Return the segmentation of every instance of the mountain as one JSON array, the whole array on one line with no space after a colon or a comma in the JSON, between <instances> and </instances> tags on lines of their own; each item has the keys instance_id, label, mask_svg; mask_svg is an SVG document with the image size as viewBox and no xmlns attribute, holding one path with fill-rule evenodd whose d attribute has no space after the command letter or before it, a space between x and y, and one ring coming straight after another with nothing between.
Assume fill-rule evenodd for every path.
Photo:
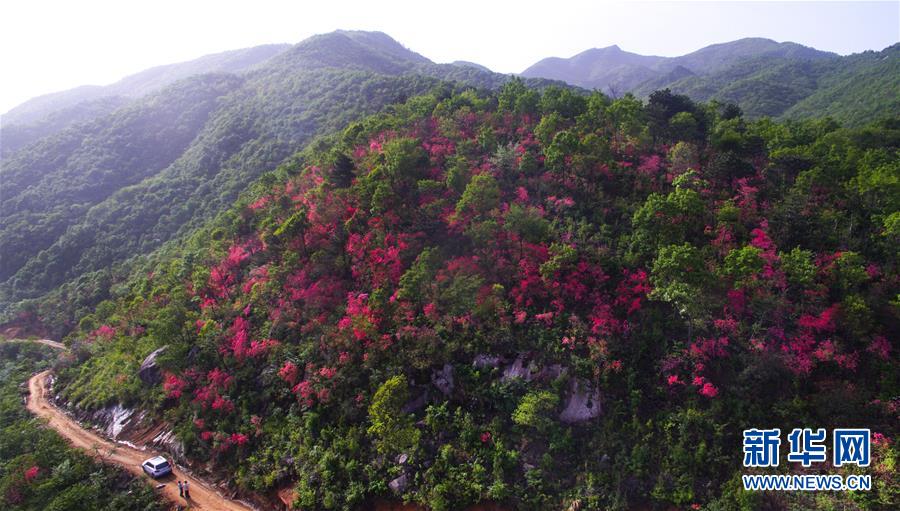
<instances>
[{"instance_id":1,"label":"mountain","mask_svg":"<svg viewBox=\"0 0 900 511\"><path fill-rule=\"evenodd\" d=\"M763 38L748 38L728 43L712 45L680 57L645 56L623 51L616 46L586 51L568 59L545 59L523 71L522 76L559 79L582 87L598 89L617 96L630 92L646 98L654 91L667 88L698 101L734 102L750 117L806 118L818 115L831 115L839 121L858 126L875 119L900 113L894 91L900 89L899 59L896 45L879 52L868 52L844 57L789 42L780 43Z\"/></svg>"},{"instance_id":2,"label":"mountain","mask_svg":"<svg viewBox=\"0 0 900 511\"><path fill-rule=\"evenodd\" d=\"M317 136L336 130L353 120L441 85L446 80L482 87L497 87L510 78L470 67L435 64L381 33L339 31L308 39L239 74L204 74L183 79L99 118L79 124L42 139L4 158L0 171L4 186L0 193L0 248L0 303L5 309L18 300L39 297L63 284L76 282L90 273L94 283L129 258L148 254L174 236L185 235L229 206L250 183ZM100 296L109 291L98 286Z\"/></svg>"},{"instance_id":3,"label":"mountain","mask_svg":"<svg viewBox=\"0 0 900 511\"><path fill-rule=\"evenodd\" d=\"M121 96L102 96L97 98L81 100L70 106L66 106L56 110L52 110L39 120L26 124L9 124L3 123L0 127L0 158L5 158L22 148L41 139L59 132L70 126L89 121L103 116L125 105L132 99Z\"/></svg>"},{"instance_id":4,"label":"mountain","mask_svg":"<svg viewBox=\"0 0 900 511\"><path fill-rule=\"evenodd\" d=\"M91 85L78 87L70 90L48 94L31 99L11 109L2 115L3 124L29 124L40 120L49 114L75 105L83 101L109 96L140 97L186 77L207 73L237 73L253 67L288 48L288 44L272 44L208 55L186 62L157 66L126 77L110 85L104 86Z\"/></svg>"},{"instance_id":5,"label":"mountain","mask_svg":"<svg viewBox=\"0 0 900 511\"><path fill-rule=\"evenodd\" d=\"M837 54L818 50L791 42L778 42L763 38L745 38L736 41L711 45L683 56L676 57L671 61L675 64L683 66L698 74L711 74L731 67L748 58L774 58L779 59L815 61L838 58Z\"/></svg>"},{"instance_id":6,"label":"mountain","mask_svg":"<svg viewBox=\"0 0 900 511\"><path fill-rule=\"evenodd\" d=\"M657 75L659 68L668 60L664 57L646 56L624 51L615 45L605 48L591 49L567 59L554 57L541 60L521 73L525 77L550 77L589 89L599 89L605 92L618 91L626 92Z\"/></svg>"},{"instance_id":7,"label":"mountain","mask_svg":"<svg viewBox=\"0 0 900 511\"><path fill-rule=\"evenodd\" d=\"M377 509L380 502L445 511L481 504L511 510L606 509L896 509L900 503L896 472L900 266L900 184L897 180L900 114L858 128L802 116L819 107L861 122L874 114L864 96L890 94L897 48L849 57L826 55L794 45L756 39L716 46L677 62L607 48L584 53L580 61L617 65L616 84L665 79L713 99L724 93L747 107L695 101L670 89L615 98L545 79L507 77L467 64L436 64L379 32L340 31L311 37L241 71L191 74L137 98L115 95L58 108L42 119L71 125L19 148L0 163L0 306L14 326L41 325L70 348L52 362L58 404L106 431L118 430L125 415L134 434L152 435L191 469L220 480L222 490L264 509ZM872 430L868 468L876 482L867 492L754 492L741 489L743 431L792 424L832 430L854 424ZM11 423L1 436L0 492L6 503L24 502L36 509L71 509L102 490L126 493L131 480L114 481L81 462L10 444L42 430ZM17 385L1 385L2 413L23 414ZM147 487L132 500L110 497L109 509L152 508ZM39 366L22 361L0 366L0 374L18 380ZM797 120L752 119L760 110L787 111L798 105ZM778 474L807 476L811 470L784 462ZM831 467L837 475L859 475L862 467ZM47 504L57 485L67 500Z\"/></svg>"},{"instance_id":8,"label":"mountain","mask_svg":"<svg viewBox=\"0 0 900 511\"><path fill-rule=\"evenodd\" d=\"M223 214L138 267L112 297L84 314L69 341L77 355L58 362L54 391L73 409L111 417L124 406L149 423L199 469L223 475L232 491L270 509L374 509L382 499L442 511L478 505L500 510L619 509L896 509L896 454L898 390L900 183L897 179L900 119L851 130L824 119L786 123L747 120L732 108L703 105L670 93L655 93L647 103L557 87L536 91L515 80L497 91L433 89L315 141L257 181ZM754 425L812 424L830 431L857 422L872 430L870 470L886 480L865 492L755 492L742 489L742 433ZM381 70L417 66L386 51L370 60ZM337 37L334 47L354 56L359 50L350 37ZM783 463L779 474L809 475L799 464ZM322 47L297 49L321 64Z\"/></svg>"},{"instance_id":9,"label":"mountain","mask_svg":"<svg viewBox=\"0 0 900 511\"><path fill-rule=\"evenodd\" d=\"M819 87L813 92L791 106L784 114L785 118L810 118L828 116L844 120L853 125L861 125L868 120L884 116L896 115L900 110L900 58L900 44L896 44L879 52L869 51L845 57L840 63L823 70L819 79Z\"/></svg>"},{"instance_id":10,"label":"mountain","mask_svg":"<svg viewBox=\"0 0 900 511\"><path fill-rule=\"evenodd\" d=\"M472 62L461 60L456 60L450 64L457 66L469 67L473 67L480 70L489 72L490 69L480 64Z\"/></svg>"},{"instance_id":11,"label":"mountain","mask_svg":"<svg viewBox=\"0 0 900 511\"><path fill-rule=\"evenodd\" d=\"M76 123L91 120L112 112L130 99L139 98L184 78L204 73L238 73L252 68L288 48L287 44L272 44L208 55L190 61L154 67L127 77L107 86L84 86L31 99L2 115L0 130L0 156L6 157L16 150L51 134L56 133Z\"/></svg>"},{"instance_id":12,"label":"mountain","mask_svg":"<svg viewBox=\"0 0 900 511\"><path fill-rule=\"evenodd\" d=\"M617 46L588 50L570 58L550 58L542 60L523 71L522 77L550 77L590 89L599 89L605 92L612 90L623 93L631 91L650 80L658 80L679 69L678 73L683 74L685 70L697 75L705 75L724 70L747 58L762 57L801 60L815 60L836 57L836 54L823 52L793 43L781 43L761 38L747 38L731 42L712 45L680 57L647 56L623 51Z\"/></svg>"}]
</instances>

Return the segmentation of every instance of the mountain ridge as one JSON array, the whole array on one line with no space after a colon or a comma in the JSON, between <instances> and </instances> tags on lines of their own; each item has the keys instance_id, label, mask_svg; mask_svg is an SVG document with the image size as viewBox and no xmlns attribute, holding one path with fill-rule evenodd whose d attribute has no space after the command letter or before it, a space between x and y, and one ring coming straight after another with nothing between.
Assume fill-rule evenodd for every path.
<instances>
[{"instance_id":1,"label":"mountain ridge","mask_svg":"<svg viewBox=\"0 0 900 511\"><path fill-rule=\"evenodd\" d=\"M183 235L229 206L243 189L315 137L341 128L351 121L443 84L496 88L511 77L469 67L435 63L408 50L384 34L337 32L308 38L252 70L239 74L198 75L182 80L100 118L82 123L26 146L3 160L1 177L10 183L0 197L0 208L5 214L0 230L3 253L0 262L0 303L5 306L20 300L40 297L58 286L96 272L104 272L130 258L151 252L176 235ZM209 76L235 85L209 97L198 91L210 109L198 112L197 123L182 123L180 133L153 128L132 105L146 103L148 116L157 108L191 111L196 109L194 102L184 100ZM163 160L134 156L155 147L154 140L176 151ZM79 199L69 189L91 189L99 192ZM179 145L163 139L165 133L178 137ZM551 82L536 80L535 85Z\"/></svg>"},{"instance_id":2,"label":"mountain ridge","mask_svg":"<svg viewBox=\"0 0 900 511\"><path fill-rule=\"evenodd\" d=\"M252 67L288 48L290 44L267 44L252 47L209 54L194 59L168 64L157 65L126 76L108 85L84 85L62 91L49 93L32 98L12 108L0 116L5 124L27 124L37 121L50 110L58 110L88 99L95 99L105 96L139 97L181 79L194 75L212 72L238 72Z\"/></svg>"},{"instance_id":3,"label":"mountain ridge","mask_svg":"<svg viewBox=\"0 0 900 511\"><path fill-rule=\"evenodd\" d=\"M598 89L615 97L630 93L646 99L655 90L669 89L698 101L715 101L736 103L751 118L766 116L788 118L809 117L818 109L832 113L837 120L860 125L884 115L900 113L900 107L891 97L891 89L900 89L900 77L895 45L876 52L865 52L844 56L791 42L779 42L764 38L745 38L729 42L713 44L681 56L671 57L647 56L625 51L616 45L586 50L568 58L553 57L541 60L523 71L521 76L551 78L589 89ZM847 84L860 74L866 74L877 83L861 82L857 88ZM888 62L880 62L875 58L865 58L870 54L883 55ZM830 98L828 102L844 106L832 107L814 98ZM816 107L804 107L803 102L808 96ZM889 106L886 111L878 106L880 100ZM878 94L859 94L863 88Z\"/></svg>"}]
</instances>

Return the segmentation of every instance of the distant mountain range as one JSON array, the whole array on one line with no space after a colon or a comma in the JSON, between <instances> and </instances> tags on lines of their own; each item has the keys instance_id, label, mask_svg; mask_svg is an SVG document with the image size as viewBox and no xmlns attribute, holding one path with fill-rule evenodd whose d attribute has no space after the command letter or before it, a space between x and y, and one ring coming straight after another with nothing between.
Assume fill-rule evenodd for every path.
<instances>
[{"instance_id":1,"label":"distant mountain range","mask_svg":"<svg viewBox=\"0 0 900 511\"><path fill-rule=\"evenodd\" d=\"M291 46L287 44L273 44L213 54L190 61L154 67L124 78L115 83L105 86L87 85L60 92L43 95L29 100L2 115L2 155L7 155L41 138L58 132L75 123L90 120L111 112L132 100L156 91L181 79L205 73L239 73L259 64Z\"/></svg>"},{"instance_id":2,"label":"distant mountain range","mask_svg":"<svg viewBox=\"0 0 900 511\"><path fill-rule=\"evenodd\" d=\"M588 89L597 89L616 97L629 92L644 98L655 90L668 88L698 101L718 100L738 104L750 118L764 116L791 118L804 118L829 115L847 124L858 125L883 115L900 114L900 43L878 52L870 51L843 57L790 42L781 43L761 38L747 38L731 42L712 45L679 57L646 56L625 51L616 46L588 50L567 59L554 57L541 60L524 71L521 76L556 79Z\"/></svg>"},{"instance_id":3,"label":"distant mountain range","mask_svg":"<svg viewBox=\"0 0 900 511\"><path fill-rule=\"evenodd\" d=\"M82 102L113 96L136 98L159 89L180 79L203 73L224 72L236 73L248 69L289 48L290 44L271 44L207 55L194 60L179 63L157 66L126 77L110 85L105 86L87 85L65 91L43 95L29 100L3 114L3 121L12 124L27 124L41 120L49 114L72 107Z\"/></svg>"}]
</instances>

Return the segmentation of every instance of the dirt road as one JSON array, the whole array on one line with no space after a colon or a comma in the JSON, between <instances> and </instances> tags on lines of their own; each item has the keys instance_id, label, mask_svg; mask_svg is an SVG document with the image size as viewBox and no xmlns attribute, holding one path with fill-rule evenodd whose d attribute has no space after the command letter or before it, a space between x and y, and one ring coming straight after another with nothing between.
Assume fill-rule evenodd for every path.
<instances>
[{"instance_id":1,"label":"dirt road","mask_svg":"<svg viewBox=\"0 0 900 511\"><path fill-rule=\"evenodd\" d=\"M57 349L63 350L67 349L65 345L59 342L48 339L36 339L32 340L26 339L9 339L4 342L22 342L20 343L31 342L41 344Z\"/></svg>"},{"instance_id":2,"label":"dirt road","mask_svg":"<svg viewBox=\"0 0 900 511\"><path fill-rule=\"evenodd\" d=\"M76 422L48 401L48 388L47 381L50 371L45 371L34 376L28 381L29 393L27 404L28 410L40 417L47 419L49 425L74 446L83 450L92 456L104 462L115 464L140 477L147 478L149 484L165 484L163 488L159 490L163 496L174 503L184 506L190 504L189 509L196 510L245 511L253 509L245 504L228 499L211 488L202 481L185 473L176 467L173 475L168 476L157 482L152 481L145 475L140 466L143 461L151 456L150 452L145 452L109 441L90 431L84 429ZM178 495L177 480L189 481L191 498L190 503Z\"/></svg>"}]
</instances>

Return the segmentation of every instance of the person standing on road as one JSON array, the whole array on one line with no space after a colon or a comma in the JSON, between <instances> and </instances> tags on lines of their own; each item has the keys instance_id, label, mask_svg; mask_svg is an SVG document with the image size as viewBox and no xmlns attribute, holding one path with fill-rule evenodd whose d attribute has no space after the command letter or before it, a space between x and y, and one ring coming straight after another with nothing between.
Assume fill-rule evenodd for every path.
<instances>
[{"instance_id":1,"label":"person standing on road","mask_svg":"<svg viewBox=\"0 0 900 511\"><path fill-rule=\"evenodd\" d=\"M184 488L182 483L179 479L178 483L179 495L180 497L184 497Z\"/></svg>"},{"instance_id":2,"label":"person standing on road","mask_svg":"<svg viewBox=\"0 0 900 511\"><path fill-rule=\"evenodd\" d=\"M185 480L183 485L184 497L185 499L189 500L190 498L189 488L189 484L187 480Z\"/></svg>"}]
</instances>

